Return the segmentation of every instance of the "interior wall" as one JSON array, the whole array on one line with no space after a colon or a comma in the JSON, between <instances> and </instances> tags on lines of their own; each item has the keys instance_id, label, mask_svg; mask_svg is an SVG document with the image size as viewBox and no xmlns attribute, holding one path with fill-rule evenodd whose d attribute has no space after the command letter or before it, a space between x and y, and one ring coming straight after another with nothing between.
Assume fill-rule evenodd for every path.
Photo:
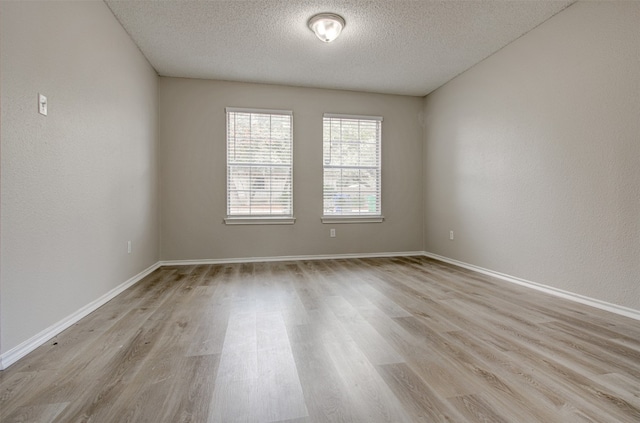
<instances>
[{"instance_id":1,"label":"interior wall","mask_svg":"<svg viewBox=\"0 0 640 423\"><path fill-rule=\"evenodd\" d=\"M426 251L471 264L640 311L640 24L640 2L578 2L431 94L425 99L424 166L425 215L424 220ZM449 240L449 230L454 230L454 241Z\"/></svg>"},{"instance_id":2,"label":"interior wall","mask_svg":"<svg viewBox=\"0 0 640 423\"><path fill-rule=\"evenodd\" d=\"M418 251L422 249L422 206L421 179L422 131L419 120L422 106L422 98L243 83L161 77L159 81L161 182L161 256L163 260L242 258L277 256ZM225 110L226 106L293 110L294 215L297 220L294 225L226 225L222 222L226 214L226 129ZM322 225L322 118L324 112L383 116L382 131L382 212L386 219L383 223ZM336 238L329 238L329 228L336 228Z\"/></svg>"},{"instance_id":3,"label":"interior wall","mask_svg":"<svg viewBox=\"0 0 640 423\"><path fill-rule=\"evenodd\" d=\"M1 53L1 229L1 353L8 351L75 312L158 261L157 75L102 1L78 2L1 2L0 6ZM48 96L48 117L37 113L37 93ZM132 243L132 254L126 253L129 239Z\"/></svg>"}]
</instances>

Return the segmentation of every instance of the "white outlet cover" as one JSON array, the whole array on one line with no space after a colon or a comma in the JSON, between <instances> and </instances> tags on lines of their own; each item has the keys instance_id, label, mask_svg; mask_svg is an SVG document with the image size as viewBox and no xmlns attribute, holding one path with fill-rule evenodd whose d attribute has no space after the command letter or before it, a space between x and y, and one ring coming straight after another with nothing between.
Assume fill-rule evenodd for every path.
<instances>
[{"instance_id":1,"label":"white outlet cover","mask_svg":"<svg viewBox=\"0 0 640 423\"><path fill-rule=\"evenodd\" d=\"M38 94L38 109L39 113L45 116L47 116L47 97L41 94Z\"/></svg>"}]
</instances>

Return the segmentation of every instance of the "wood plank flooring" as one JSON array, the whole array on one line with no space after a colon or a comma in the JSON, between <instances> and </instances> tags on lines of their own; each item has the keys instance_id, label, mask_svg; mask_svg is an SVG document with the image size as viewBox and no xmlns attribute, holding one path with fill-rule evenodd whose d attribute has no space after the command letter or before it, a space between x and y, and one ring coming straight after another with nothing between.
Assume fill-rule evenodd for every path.
<instances>
[{"instance_id":1,"label":"wood plank flooring","mask_svg":"<svg viewBox=\"0 0 640 423\"><path fill-rule=\"evenodd\" d=\"M0 422L500 422L640 422L640 322L564 300L423 257L361 259L163 267L0 374Z\"/></svg>"}]
</instances>

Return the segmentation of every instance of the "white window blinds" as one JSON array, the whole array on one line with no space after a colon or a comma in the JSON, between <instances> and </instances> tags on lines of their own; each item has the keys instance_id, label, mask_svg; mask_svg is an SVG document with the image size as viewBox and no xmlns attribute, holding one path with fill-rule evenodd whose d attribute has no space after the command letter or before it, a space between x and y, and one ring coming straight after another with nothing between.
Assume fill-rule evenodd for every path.
<instances>
[{"instance_id":1,"label":"white window blinds","mask_svg":"<svg viewBox=\"0 0 640 423\"><path fill-rule=\"evenodd\" d=\"M227 217L262 217L269 216L292 217L292 111L227 108Z\"/></svg>"},{"instance_id":2,"label":"white window blinds","mask_svg":"<svg viewBox=\"0 0 640 423\"><path fill-rule=\"evenodd\" d=\"M324 172L323 201L324 208L323 216L381 216L381 117L356 116L329 114L325 114L323 120L323 168Z\"/></svg>"}]
</instances>

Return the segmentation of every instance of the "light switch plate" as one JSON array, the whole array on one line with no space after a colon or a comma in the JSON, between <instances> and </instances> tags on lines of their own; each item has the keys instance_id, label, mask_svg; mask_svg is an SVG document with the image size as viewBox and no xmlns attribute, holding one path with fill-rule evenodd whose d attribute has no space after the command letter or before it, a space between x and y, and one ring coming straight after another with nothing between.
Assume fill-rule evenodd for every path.
<instances>
[{"instance_id":1,"label":"light switch plate","mask_svg":"<svg viewBox=\"0 0 640 423\"><path fill-rule=\"evenodd\" d=\"M47 97L41 94L38 94L38 109L39 113L45 116L47 115Z\"/></svg>"}]
</instances>

